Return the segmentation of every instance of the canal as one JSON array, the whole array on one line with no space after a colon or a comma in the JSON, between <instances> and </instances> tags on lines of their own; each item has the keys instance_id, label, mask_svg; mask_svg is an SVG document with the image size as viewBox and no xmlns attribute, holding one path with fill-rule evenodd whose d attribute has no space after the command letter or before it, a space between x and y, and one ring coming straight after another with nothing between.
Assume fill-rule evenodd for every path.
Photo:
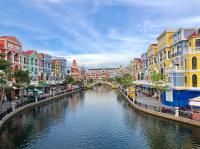
<instances>
[{"instance_id":1,"label":"canal","mask_svg":"<svg viewBox=\"0 0 200 149\"><path fill-rule=\"evenodd\" d=\"M196 148L200 148L200 129L165 120L136 111L133 109L119 92L111 89L109 86L97 86L90 90L84 91L38 107L17 115L4 126L0 131L0 148L4 149L15 148L25 148L29 149L33 148L40 149L68 149L66 148L75 149L79 148L82 149L124 149L129 148L142 149L146 149L150 148L155 149L172 149L183 148L187 149Z\"/></svg>"}]
</instances>

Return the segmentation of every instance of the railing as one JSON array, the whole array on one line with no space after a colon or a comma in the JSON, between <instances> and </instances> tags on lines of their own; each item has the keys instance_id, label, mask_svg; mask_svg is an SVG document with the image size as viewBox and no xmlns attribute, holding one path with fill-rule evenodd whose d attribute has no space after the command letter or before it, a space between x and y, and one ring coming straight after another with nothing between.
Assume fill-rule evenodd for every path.
<instances>
[{"instance_id":1,"label":"railing","mask_svg":"<svg viewBox=\"0 0 200 149\"><path fill-rule=\"evenodd\" d=\"M78 88L76 88L72 90L62 90L58 92L50 94L44 94L37 96L22 97L21 99L15 100L10 102L10 101L0 104L0 120L5 117L5 116L13 111L12 106L13 102L15 105L14 104L15 109L17 109L26 105L32 103L39 101L44 100L48 98L53 97L59 95L60 95L81 89L83 88L80 87Z\"/></svg>"},{"instance_id":2,"label":"railing","mask_svg":"<svg viewBox=\"0 0 200 149\"><path fill-rule=\"evenodd\" d=\"M127 93L125 89L123 88L121 89L120 89L133 103L134 101L134 104L140 107L151 110L162 113L170 114L171 115L175 115L175 110L173 109L162 107L162 108L161 110L159 106L154 106L143 103L137 101L132 99L131 97L127 96ZM179 116L185 118L192 119L192 112L187 110L179 110Z\"/></svg>"}]
</instances>

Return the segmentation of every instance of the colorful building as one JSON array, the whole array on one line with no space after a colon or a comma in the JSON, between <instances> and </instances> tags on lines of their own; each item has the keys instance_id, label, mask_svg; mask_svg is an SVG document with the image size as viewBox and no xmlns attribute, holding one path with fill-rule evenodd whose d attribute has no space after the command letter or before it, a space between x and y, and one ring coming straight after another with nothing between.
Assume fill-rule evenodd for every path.
<instances>
[{"instance_id":1,"label":"colorful building","mask_svg":"<svg viewBox=\"0 0 200 149\"><path fill-rule=\"evenodd\" d=\"M147 65L146 76L146 80L151 80L151 76L153 72L153 71L157 71L156 65L157 63L157 44L153 44L149 45L147 53Z\"/></svg>"},{"instance_id":2,"label":"colorful building","mask_svg":"<svg viewBox=\"0 0 200 149\"><path fill-rule=\"evenodd\" d=\"M39 60L39 80L48 81L46 82L51 82L53 80L52 71L52 56L48 55L49 54L40 53L38 54Z\"/></svg>"},{"instance_id":3,"label":"colorful building","mask_svg":"<svg viewBox=\"0 0 200 149\"><path fill-rule=\"evenodd\" d=\"M73 60L71 68L71 76L75 79L73 80L79 81L80 79L80 73L79 68L77 64L76 60Z\"/></svg>"},{"instance_id":4,"label":"colorful building","mask_svg":"<svg viewBox=\"0 0 200 149\"><path fill-rule=\"evenodd\" d=\"M171 60L169 56L171 51L171 37L175 32L177 30L166 30L157 37L157 68L159 72L163 74L164 72L165 74L165 69L169 68L170 64L171 64Z\"/></svg>"},{"instance_id":5,"label":"colorful building","mask_svg":"<svg viewBox=\"0 0 200 149\"><path fill-rule=\"evenodd\" d=\"M56 82L61 81L61 75L62 77L61 68L61 61L58 59L53 59L52 62L52 66L53 80Z\"/></svg>"},{"instance_id":6,"label":"colorful building","mask_svg":"<svg viewBox=\"0 0 200 149\"><path fill-rule=\"evenodd\" d=\"M16 70L18 70L22 68L23 60L22 56L23 54L22 50L22 46L20 42L16 37L12 36L4 36L0 37L0 53L2 53L2 58L5 60L7 60L11 62L11 68L13 74Z\"/></svg>"},{"instance_id":7,"label":"colorful building","mask_svg":"<svg viewBox=\"0 0 200 149\"><path fill-rule=\"evenodd\" d=\"M133 75L134 80L141 80L141 70L142 66L141 59L139 58L135 58L132 63L133 63L133 70L134 74Z\"/></svg>"},{"instance_id":8,"label":"colorful building","mask_svg":"<svg viewBox=\"0 0 200 149\"><path fill-rule=\"evenodd\" d=\"M146 81L144 80L148 80L147 71L148 61L147 57L147 53L143 53L141 56L141 68L142 66L141 71L141 80Z\"/></svg>"},{"instance_id":9,"label":"colorful building","mask_svg":"<svg viewBox=\"0 0 200 149\"><path fill-rule=\"evenodd\" d=\"M29 72L31 78L31 82L32 84L36 84L38 82L39 70L39 63L38 52L34 50L27 50L29 51L25 51L24 54L25 54L25 58L24 65L26 65L26 68Z\"/></svg>"},{"instance_id":10,"label":"colorful building","mask_svg":"<svg viewBox=\"0 0 200 149\"><path fill-rule=\"evenodd\" d=\"M61 63L61 80L63 81L65 79L67 71L67 63L66 59L62 58L59 59Z\"/></svg>"}]
</instances>

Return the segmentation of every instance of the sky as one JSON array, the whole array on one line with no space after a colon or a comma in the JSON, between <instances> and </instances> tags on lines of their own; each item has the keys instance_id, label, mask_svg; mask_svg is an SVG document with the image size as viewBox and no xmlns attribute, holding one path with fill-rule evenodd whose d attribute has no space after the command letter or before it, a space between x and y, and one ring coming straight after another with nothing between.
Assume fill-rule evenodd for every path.
<instances>
[{"instance_id":1,"label":"sky","mask_svg":"<svg viewBox=\"0 0 200 149\"><path fill-rule=\"evenodd\" d=\"M15 36L21 41L24 50L34 49L35 50L50 54L53 56L61 56L66 58L70 64L73 59L76 59L79 65L89 68L110 67L117 67L121 65L125 66L129 64L132 59L138 57L147 50L149 44L156 43L156 38L163 30L184 27L200 27L200 0L117 0L1 0L0 5L0 36L10 35Z\"/></svg>"}]
</instances>

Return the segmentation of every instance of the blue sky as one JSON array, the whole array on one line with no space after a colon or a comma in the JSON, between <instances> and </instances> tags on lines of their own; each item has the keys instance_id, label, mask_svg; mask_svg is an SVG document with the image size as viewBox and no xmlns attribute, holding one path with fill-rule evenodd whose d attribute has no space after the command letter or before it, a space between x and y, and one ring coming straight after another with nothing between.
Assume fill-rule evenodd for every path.
<instances>
[{"instance_id":1,"label":"blue sky","mask_svg":"<svg viewBox=\"0 0 200 149\"><path fill-rule=\"evenodd\" d=\"M147 48L149 44L156 42L156 38L163 30L168 29L182 27L195 27L200 26L200 0L124 0L1 0L0 7L0 35L13 35L19 38L23 45L23 49L33 49L51 54L57 56L62 56L67 58L69 62L73 59L77 59L78 63L83 66L90 68L99 67L116 67L120 65L126 65L135 57L139 57Z\"/></svg>"}]
</instances>

